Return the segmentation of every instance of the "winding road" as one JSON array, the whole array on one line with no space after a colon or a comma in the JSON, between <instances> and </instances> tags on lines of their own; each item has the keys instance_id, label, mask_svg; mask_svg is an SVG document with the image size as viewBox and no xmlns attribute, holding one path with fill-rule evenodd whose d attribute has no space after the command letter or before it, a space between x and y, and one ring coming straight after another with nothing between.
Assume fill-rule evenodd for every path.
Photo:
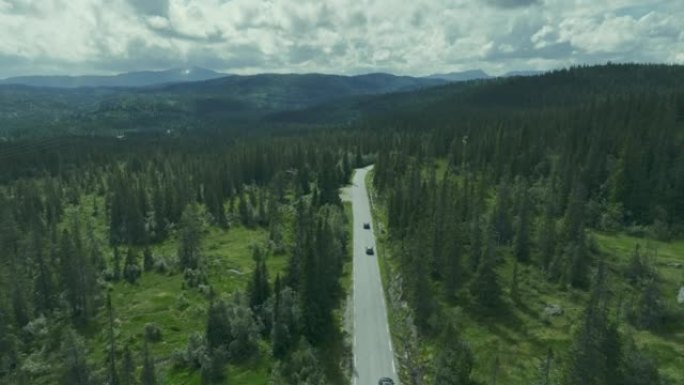
<instances>
[{"instance_id":1,"label":"winding road","mask_svg":"<svg viewBox=\"0 0 684 385\"><path fill-rule=\"evenodd\" d=\"M353 179L353 184L347 192L352 202L353 212L353 252L353 346L354 366L353 385L376 385L381 377L388 377L394 380L395 384L399 384L394 358L392 343L390 337L385 300L380 274L368 193L366 188L365 179L372 166L360 169L356 169ZM373 247L376 255L366 255L366 247ZM364 229L364 223L370 223L371 229Z\"/></svg>"}]
</instances>

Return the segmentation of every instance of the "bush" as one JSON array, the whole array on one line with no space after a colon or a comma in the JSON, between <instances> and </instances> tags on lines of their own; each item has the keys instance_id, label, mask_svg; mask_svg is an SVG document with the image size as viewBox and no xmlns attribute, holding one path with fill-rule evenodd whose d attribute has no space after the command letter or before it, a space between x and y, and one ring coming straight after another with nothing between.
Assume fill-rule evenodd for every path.
<instances>
[{"instance_id":1,"label":"bush","mask_svg":"<svg viewBox=\"0 0 684 385\"><path fill-rule=\"evenodd\" d=\"M173 354L173 362L175 367L183 367L193 369L199 369L202 367L202 363L208 361L208 354L209 354L204 336L196 331L190 337L184 350L176 350Z\"/></svg>"},{"instance_id":2,"label":"bush","mask_svg":"<svg viewBox=\"0 0 684 385\"><path fill-rule=\"evenodd\" d=\"M161 341L162 338L162 334L160 328L153 323L147 323L144 328L145 332L145 339L150 342L157 342Z\"/></svg>"},{"instance_id":3,"label":"bush","mask_svg":"<svg viewBox=\"0 0 684 385\"><path fill-rule=\"evenodd\" d=\"M206 275L203 270L199 269L185 269L183 273L184 279L183 288L196 288L202 285L207 285L207 279Z\"/></svg>"},{"instance_id":4,"label":"bush","mask_svg":"<svg viewBox=\"0 0 684 385\"><path fill-rule=\"evenodd\" d=\"M139 266L132 264L130 264L125 266L123 275L127 282L133 284L137 282L141 275L141 271Z\"/></svg>"},{"instance_id":5,"label":"bush","mask_svg":"<svg viewBox=\"0 0 684 385\"><path fill-rule=\"evenodd\" d=\"M185 310L190 306L190 302L183 292L181 292L177 297L177 299L176 308L181 311Z\"/></svg>"},{"instance_id":6,"label":"bush","mask_svg":"<svg viewBox=\"0 0 684 385\"><path fill-rule=\"evenodd\" d=\"M158 257L154 262L154 270L158 273L163 274L168 272L169 270L169 266L167 261L166 258L162 257Z\"/></svg>"}]
</instances>

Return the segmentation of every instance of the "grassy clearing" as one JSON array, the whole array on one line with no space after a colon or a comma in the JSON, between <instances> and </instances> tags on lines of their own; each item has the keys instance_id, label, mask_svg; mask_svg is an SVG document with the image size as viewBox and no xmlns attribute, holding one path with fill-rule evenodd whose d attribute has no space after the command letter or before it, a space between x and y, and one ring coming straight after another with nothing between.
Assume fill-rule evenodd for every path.
<instances>
[{"instance_id":1,"label":"grassy clearing","mask_svg":"<svg viewBox=\"0 0 684 385\"><path fill-rule=\"evenodd\" d=\"M162 341L150 345L151 352L157 361L157 369L161 383L172 385L189 385L200 384L199 372L173 368L171 358L174 351L184 348L191 334L204 331L208 304L208 299L196 290L182 290L183 278L181 273L173 272L163 274L152 272L144 273L137 283L132 285L124 281L108 284L112 299L115 321L115 338L120 352L127 343L131 347L137 364L141 364L141 353L145 324L152 323L161 329ZM210 227L205 232L202 244L203 255L209 282L218 295L226 297L236 290L244 290L253 270L252 246L266 242L268 235L263 229L247 229L243 227L233 227L227 230ZM80 216L81 222L91 227L109 261L114 252L107 244L107 227L102 210L104 203L103 198L95 197L99 213L93 216L93 196L86 196L79 207L69 207L66 218L75 213ZM228 365L228 383L249 385L264 384L268 379L271 362L267 344L263 344L261 359L238 366ZM86 336L91 358L95 368L104 368L106 362L108 321L106 311L101 308ZM175 261L178 244L174 234L162 243L150 246L155 257L163 257L169 262ZM286 255L268 255L266 261L271 281L275 279L276 274L283 271L287 262Z\"/></svg>"},{"instance_id":2,"label":"grassy clearing","mask_svg":"<svg viewBox=\"0 0 684 385\"><path fill-rule=\"evenodd\" d=\"M196 290L182 290L183 279L181 274L166 275L155 273L145 273L136 285L123 282L113 283L111 292L117 327L117 342L121 346L127 343L133 343L135 352L140 350L146 323L153 323L160 328L163 336L162 341L151 345L151 351L159 362L158 369L166 384L200 384L198 372L173 369L171 359L173 351L184 348L191 334L203 331L205 327L208 299ZM212 228L204 235L203 248L209 283L220 296L226 297L236 290L244 290L253 267L251 246L266 241L267 234L262 230L251 230L236 226L226 231ZM262 360L242 366L229 366L228 382L238 384L264 384L268 378L270 358L266 349L262 349ZM153 254L171 259L175 256L177 240L172 239L153 247ZM266 260L271 278L283 270L286 262L286 256L268 256ZM101 332L96 334L93 342L103 361L107 344L106 333ZM100 312L97 321L100 330L106 330L106 312Z\"/></svg>"}]
</instances>

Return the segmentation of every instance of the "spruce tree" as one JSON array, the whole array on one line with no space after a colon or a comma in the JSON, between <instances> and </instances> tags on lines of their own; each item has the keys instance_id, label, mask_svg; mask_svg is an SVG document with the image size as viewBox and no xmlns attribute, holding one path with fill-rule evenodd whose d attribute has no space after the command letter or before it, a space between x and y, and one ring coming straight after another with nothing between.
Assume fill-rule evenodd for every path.
<instances>
[{"instance_id":1,"label":"spruce tree","mask_svg":"<svg viewBox=\"0 0 684 385\"><path fill-rule=\"evenodd\" d=\"M473 297L480 308L486 312L491 313L495 312L501 305L501 288L499 284L498 277L496 270L496 253L493 236L487 236L487 246L481 263L470 285L470 292Z\"/></svg>"},{"instance_id":2,"label":"spruce tree","mask_svg":"<svg viewBox=\"0 0 684 385\"><path fill-rule=\"evenodd\" d=\"M471 272L476 272L480 265L482 257L482 231L479 218L479 215L475 215L475 217L472 222L470 226L470 241L469 256L468 265Z\"/></svg>"},{"instance_id":3,"label":"spruce tree","mask_svg":"<svg viewBox=\"0 0 684 385\"><path fill-rule=\"evenodd\" d=\"M178 259L181 270L190 269L196 269L200 266L201 252L201 242L203 227L203 221L200 206L196 203L190 203L183 211L180 226L179 236L180 240L178 251Z\"/></svg>"},{"instance_id":4,"label":"spruce tree","mask_svg":"<svg viewBox=\"0 0 684 385\"><path fill-rule=\"evenodd\" d=\"M146 272L150 272L153 270L154 264L154 260L151 249L149 247L145 247L144 251L143 252L143 270Z\"/></svg>"},{"instance_id":5,"label":"spruce tree","mask_svg":"<svg viewBox=\"0 0 684 385\"><path fill-rule=\"evenodd\" d=\"M157 385L156 376L156 372L154 360L151 356L149 351L149 347L146 339L143 346L143 363L140 378L140 383L143 385Z\"/></svg>"},{"instance_id":6,"label":"spruce tree","mask_svg":"<svg viewBox=\"0 0 684 385\"><path fill-rule=\"evenodd\" d=\"M266 301L270 296L270 286L268 280L268 273L265 261L260 248L255 246L253 253L253 259L255 264L255 268L253 271L252 278L249 284L248 289L250 300L250 306L254 312L258 312Z\"/></svg>"},{"instance_id":7,"label":"spruce tree","mask_svg":"<svg viewBox=\"0 0 684 385\"><path fill-rule=\"evenodd\" d=\"M96 384L91 373L90 368L87 363L84 344L80 336L74 330L70 329L66 333L66 337L62 343L63 372L61 374L61 378L60 385L92 385Z\"/></svg>"},{"instance_id":8,"label":"spruce tree","mask_svg":"<svg viewBox=\"0 0 684 385\"><path fill-rule=\"evenodd\" d=\"M458 334L450 320L440 336L438 349L434 359L434 374L433 383L436 385L468 385L473 383L471 379L471 373L474 366L474 360L472 352L469 346Z\"/></svg>"},{"instance_id":9,"label":"spruce tree","mask_svg":"<svg viewBox=\"0 0 684 385\"><path fill-rule=\"evenodd\" d=\"M125 280L131 284L136 283L140 276L140 268L138 264L138 258L137 253L132 249L134 248L129 248L126 257L124 265L124 270L123 275Z\"/></svg>"},{"instance_id":10,"label":"spruce tree","mask_svg":"<svg viewBox=\"0 0 684 385\"><path fill-rule=\"evenodd\" d=\"M517 222L515 234L513 251L516 258L519 262L527 263L530 258L530 251L529 218L530 205L528 193L525 182L519 187L518 208Z\"/></svg>"},{"instance_id":11,"label":"spruce tree","mask_svg":"<svg viewBox=\"0 0 684 385\"><path fill-rule=\"evenodd\" d=\"M122 362L120 379L121 385L136 385L135 371L136 367L132 354L128 345L126 345L124 349L123 360Z\"/></svg>"},{"instance_id":12,"label":"spruce tree","mask_svg":"<svg viewBox=\"0 0 684 385\"><path fill-rule=\"evenodd\" d=\"M120 251L118 247L119 246L115 246L113 252L113 273L112 278L114 281L118 281L121 279L122 273L122 268L121 264L122 264Z\"/></svg>"},{"instance_id":13,"label":"spruce tree","mask_svg":"<svg viewBox=\"0 0 684 385\"><path fill-rule=\"evenodd\" d=\"M110 294L108 292L107 297L108 326L108 346L107 369L107 385L118 385L120 384L118 371L116 363L116 348L114 336L114 323L113 312Z\"/></svg>"}]
</instances>

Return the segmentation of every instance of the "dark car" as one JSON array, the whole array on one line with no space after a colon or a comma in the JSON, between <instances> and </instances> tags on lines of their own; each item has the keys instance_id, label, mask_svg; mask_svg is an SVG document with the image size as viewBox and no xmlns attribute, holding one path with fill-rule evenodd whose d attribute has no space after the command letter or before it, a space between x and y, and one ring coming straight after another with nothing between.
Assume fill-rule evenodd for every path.
<instances>
[{"instance_id":1,"label":"dark car","mask_svg":"<svg viewBox=\"0 0 684 385\"><path fill-rule=\"evenodd\" d=\"M363 228L366 229L370 229L370 223L367 222L363 224Z\"/></svg>"},{"instance_id":2,"label":"dark car","mask_svg":"<svg viewBox=\"0 0 684 385\"><path fill-rule=\"evenodd\" d=\"M366 247L366 254L369 255L374 255L374 251L373 247Z\"/></svg>"},{"instance_id":3,"label":"dark car","mask_svg":"<svg viewBox=\"0 0 684 385\"><path fill-rule=\"evenodd\" d=\"M380 385L394 385L394 381L391 378L385 377L382 378L381 377L378 383Z\"/></svg>"}]
</instances>

